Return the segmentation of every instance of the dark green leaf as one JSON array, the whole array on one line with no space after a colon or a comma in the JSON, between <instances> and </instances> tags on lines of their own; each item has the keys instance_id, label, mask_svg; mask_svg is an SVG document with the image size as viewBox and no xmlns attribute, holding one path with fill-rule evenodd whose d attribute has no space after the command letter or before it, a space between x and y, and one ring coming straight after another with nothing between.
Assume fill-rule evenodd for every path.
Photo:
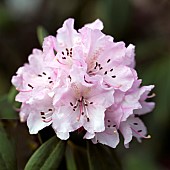
<instances>
[{"instance_id":1,"label":"dark green leaf","mask_svg":"<svg viewBox=\"0 0 170 170\"><path fill-rule=\"evenodd\" d=\"M66 154L65 152L66 156L65 154L66 158L67 170L77 170L75 158L73 151L73 147L71 147L72 145L70 141L69 141L66 148Z\"/></svg>"},{"instance_id":2,"label":"dark green leaf","mask_svg":"<svg viewBox=\"0 0 170 170\"><path fill-rule=\"evenodd\" d=\"M64 155L65 149L65 142L58 139L57 138L55 135L54 137L53 137L43 144L41 145L39 149L37 149L28 162L25 168L25 170L40 170L38 169L45 170L56 170L60 164L61 161Z\"/></svg>"},{"instance_id":3,"label":"dark green leaf","mask_svg":"<svg viewBox=\"0 0 170 170\"><path fill-rule=\"evenodd\" d=\"M98 0L97 3L95 11L96 11L96 16L102 19L104 22L106 26L105 29L106 32L114 32L114 37L116 38L121 38L125 31L126 32L128 28L126 28L130 25L131 17L130 2L127 0L108 0L102 1L104 0Z\"/></svg>"},{"instance_id":4,"label":"dark green leaf","mask_svg":"<svg viewBox=\"0 0 170 170\"><path fill-rule=\"evenodd\" d=\"M68 141L68 144L71 150L74 157L75 158L73 158L75 162L73 163L76 165L76 169L79 170L79 169L82 170L89 170L88 160L87 153L87 149L84 148L84 147L77 144L72 143L74 142Z\"/></svg>"},{"instance_id":5,"label":"dark green leaf","mask_svg":"<svg viewBox=\"0 0 170 170\"><path fill-rule=\"evenodd\" d=\"M116 157L113 153L113 149L97 144L95 145L90 142L88 142L87 145L88 159L90 170L108 170L121 170L121 168L120 163L119 163L117 158Z\"/></svg>"},{"instance_id":6,"label":"dark green leaf","mask_svg":"<svg viewBox=\"0 0 170 170\"><path fill-rule=\"evenodd\" d=\"M8 96L8 102L10 103L14 103L15 99L15 97L17 94L18 93L15 87L13 86L12 86L9 91Z\"/></svg>"},{"instance_id":7,"label":"dark green leaf","mask_svg":"<svg viewBox=\"0 0 170 170\"><path fill-rule=\"evenodd\" d=\"M0 127L0 169L3 170L16 170L17 168L17 164L15 152L14 144L9 138L9 137L6 132L2 126L1 124Z\"/></svg>"},{"instance_id":8,"label":"dark green leaf","mask_svg":"<svg viewBox=\"0 0 170 170\"><path fill-rule=\"evenodd\" d=\"M0 100L0 119L18 119L18 115L16 111L15 112L15 108L14 104L9 102L8 96L3 96Z\"/></svg>"},{"instance_id":9,"label":"dark green leaf","mask_svg":"<svg viewBox=\"0 0 170 170\"><path fill-rule=\"evenodd\" d=\"M37 30L37 34L40 45L42 45L43 41L46 36L48 36L48 32L41 26L38 26Z\"/></svg>"}]
</instances>

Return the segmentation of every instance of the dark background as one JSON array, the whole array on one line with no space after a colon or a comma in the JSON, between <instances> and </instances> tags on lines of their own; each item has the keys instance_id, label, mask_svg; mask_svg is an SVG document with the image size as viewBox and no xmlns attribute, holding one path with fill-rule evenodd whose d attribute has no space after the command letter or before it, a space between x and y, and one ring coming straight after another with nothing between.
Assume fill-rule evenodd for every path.
<instances>
[{"instance_id":1,"label":"dark background","mask_svg":"<svg viewBox=\"0 0 170 170\"><path fill-rule=\"evenodd\" d=\"M142 117L147 125L149 133L153 137L148 140L144 139L141 145L134 140L131 144L129 149L124 149L122 142L116 150L125 170L166 170L170 169L170 108L169 102L170 92L170 7L170 0L80 0L31 0L1 0L0 3L0 97L4 96L9 90L11 85L10 81L12 76L16 71L27 59L33 48L41 48L37 38L37 26L42 25L50 34L55 35L58 28L61 27L64 20L71 17L75 18L75 28L77 29L81 27L85 24L93 21L98 18L104 22L104 32L113 36L116 41L125 41L127 45L132 42L136 47L136 67L139 77L143 79L143 85L155 84L154 92L157 96L153 99L156 103L156 109L151 113ZM19 127L16 134L20 136L17 142L22 144L19 152L25 149L25 153L21 153L18 158L22 168L32 151L37 145L36 140L28 135L28 131L25 125L17 123ZM25 137L25 140L20 141Z\"/></svg>"}]
</instances>

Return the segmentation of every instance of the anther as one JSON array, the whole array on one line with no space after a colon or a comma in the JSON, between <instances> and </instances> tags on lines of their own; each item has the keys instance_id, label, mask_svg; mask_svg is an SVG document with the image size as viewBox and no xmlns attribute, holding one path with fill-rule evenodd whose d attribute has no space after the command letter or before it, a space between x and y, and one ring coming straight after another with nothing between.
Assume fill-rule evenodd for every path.
<instances>
[{"instance_id":1,"label":"anther","mask_svg":"<svg viewBox=\"0 0 170 170\"><path fill-rule=\"evenodd\" d=\"M113 69L114 68L110 69L110 72L114 71L113 70Z\"/></svg>"},{"instance_id":2,"label":"anther","mask_svg":"<svg viewBox=\"0 0 170 170\"><path fill-rule=\"evenodd\" d=\"M108 74L107 73L107 71L105 71L104 75Z\"/></svg>"},{"instance_id":3,"label":"anther","mask_svg":"<svg viewBox=\"0 0 170 170\"><path fill-rule=\"evenodd\" d=\"M73 104L74 103L70 102L70 105L73 106Z\"/></svg>"},{"instance_id":4,"label":"anther","mask_svg":"<svg viewBox=\"0 0 170 170\"><path fill-rule=\"evenodd\" d=\"M44 71L42 74L46 75L46 73Z\"/></svg>"}]
</instances>

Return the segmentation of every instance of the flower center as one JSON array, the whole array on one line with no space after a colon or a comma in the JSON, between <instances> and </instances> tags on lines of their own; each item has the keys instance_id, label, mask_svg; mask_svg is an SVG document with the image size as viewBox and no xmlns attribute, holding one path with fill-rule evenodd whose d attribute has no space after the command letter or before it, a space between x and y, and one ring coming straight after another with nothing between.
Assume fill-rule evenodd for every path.
<instances>
[{"instance_id":1,"label":"flower center","mask_svg":"<svg viewBox=\"0 0 170 170\"><path fill-rule=\"evenodd\" d=\"M79 116L78 114L77 121L79 121L82 115L83 116L86 118L87 122L91 121L90 120L88 109L88 106L93 104L93 102L91 101L89 101L82 96L82 97L76 100L75 104L74 105L71 101L70 103L71 107L72 107L74 112L78 110L79 112Z\"/></svg>"}]
</instances>

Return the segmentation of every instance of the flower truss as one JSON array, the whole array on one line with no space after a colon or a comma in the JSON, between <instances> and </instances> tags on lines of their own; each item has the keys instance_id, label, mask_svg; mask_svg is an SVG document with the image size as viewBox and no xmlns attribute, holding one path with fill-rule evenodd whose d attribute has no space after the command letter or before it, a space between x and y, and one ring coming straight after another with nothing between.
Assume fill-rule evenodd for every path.
<instances>
[{"instance_id":1,"label":"flower truss","mask_svg":"<svg viewBox=\"0 0 170 170\"><path fill-rule=\"evenodd\" d=\"M146 99L152 97L148 95L154 86L141 86L141 80L138 79L137 74L134 68L135 64L134 57L134 47L131 43L127 48L124 42L115 42L111 36L106 35L101 31L103 28L103 23L99 20L86 25L77 31L74 28L74 19L67 19L64 23L62 28L58 29L56 37L49 36L45 38L43 44L43 50L34 49L32 54L28 58L28 63L18 69L16 76L13 76L12 81L13 84L19 92L16 97L16 100L22 103L20 110L20 118L22 122L26 121L31 134L36 134L40 130L47 126L51 125L59 138L65 140L69 138L69 133L80 129L84 129L85 133L84 139L91 139L93 143L101 143L109 146L115 148L119 142L119 134L122 134L124 138L124 144L127 148L134 135L140 142L142 138L148 138L146 128L139 116L150 112L154 107L154 102L146 102Z\"/></svg>"}]
</instances>

